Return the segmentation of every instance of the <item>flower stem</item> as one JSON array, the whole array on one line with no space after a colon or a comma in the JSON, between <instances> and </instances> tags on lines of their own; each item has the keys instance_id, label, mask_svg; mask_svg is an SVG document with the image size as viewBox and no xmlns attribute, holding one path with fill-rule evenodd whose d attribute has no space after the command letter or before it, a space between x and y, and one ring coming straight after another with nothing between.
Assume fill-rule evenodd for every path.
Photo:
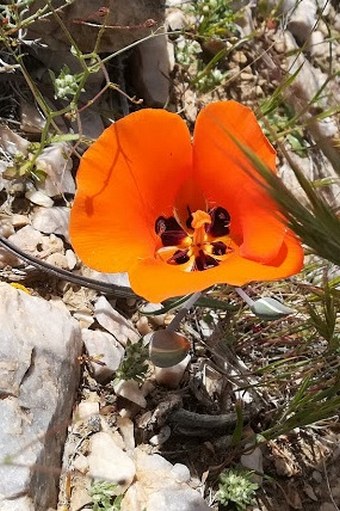
<instances>
[{"instance_id":1,"label":"flower stem","mask_svg":"<svg viewBox=\"0 0 340 511\"><path fill-rule=\"evenodd\" d=\"M170 331L172 332L177 331L182 320L186 315L190 309L196 302L200 297L202 294L202 292L197 292L192 295L189 298L183 305L176 315L166 328L167 331Z\"/></svg>"},{"instance_id":2,"label":"flower stem","mask_svg":"<svg viewBox=\"0 0 340 511\"><path fill-rule=\"evenodd\" d=\"M237 293L245 302L250 307L252 307L253 306L255 302L248 296L242 288L236 287L234 288Z\"/></svg>"}]
</instances>

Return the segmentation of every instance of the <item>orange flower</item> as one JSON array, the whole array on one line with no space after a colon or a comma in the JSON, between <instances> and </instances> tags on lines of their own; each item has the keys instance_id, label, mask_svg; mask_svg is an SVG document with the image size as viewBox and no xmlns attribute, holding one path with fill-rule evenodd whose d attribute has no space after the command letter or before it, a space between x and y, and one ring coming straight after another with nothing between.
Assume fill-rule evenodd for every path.
<instances>
[{"instance_id":1,"label":"orange flower","mask_svg":"<svg viewBox=\"0 0 340 511\"><path fill-rule=\"evenodd\" d=\"M283 278L299 272L303 263L303 252L299 242L280 217L277 206L259 182L259 176L232 138L247 146L274 172L276 153L262 132L253 114L248 108L233 101L212 103L203 109L198 116L192 141L185 123L178 115L162 110L145 109L129 115L110 126L87 151L82 159L77 177L78 189L71 214L70 229L72 243L79 257L90 267L103 272L128 272L132 289L139 295L153 302L201 290L219 282L240 286L252 281L268 281Z\"/></svg>"}]
</instances>

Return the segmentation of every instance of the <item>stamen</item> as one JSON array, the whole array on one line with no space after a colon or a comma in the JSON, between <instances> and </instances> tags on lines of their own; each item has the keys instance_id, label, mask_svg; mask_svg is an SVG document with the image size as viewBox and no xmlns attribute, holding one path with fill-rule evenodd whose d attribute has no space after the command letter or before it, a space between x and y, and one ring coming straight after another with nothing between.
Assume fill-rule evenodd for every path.
<instances>
[{"instance_id":1,"label":"stamen","mask_svg":"<svg viewBox=\"0 0 340 511\"><path fill-rule=\"evenodd\" d=\"M188 254L189 251L187 250L177 250L173 255L167 262L170 264L176 264L180 265L185 263L188 262L190 258Z\"/></svg>"},{"instance_id":2,"label":"stamen","mask_svg":"<svg viewBox=\"0 0 340 511\"><path fill-rule=\"evenodd\" d=\"M155 230L156 234L160 236L163 246L176 246L180 244L187 236L186 232L183 230L174 217L167 218L160 216L155 223Z\"/></svg>"},{"instance_id":3,"label":"stamen","mask_svg":"<svg viewBox=\"0 0 340 511\"><path fill-rule=\"evenodd\" d=\"M209 213L211 218L211 223L207 227L207 232L212 236L217 237L224 236L229 234L230 216L227 210L222 207L217 207L212 209Z\"/></svg>"},{"instance_id":4,"label":"stamen","mask_svg":"<svg viewBox=\"0 0 340 511\"><path fill-rule=\"evenodd\" d=\"M218 265L219 263L217 260L200 250L199 255L195 257L195 264L194 269L200 271L202 271Z\"/></svg>"},{"instance_id":5,"label":"stamen","mask_svg":"<svg viewBox=\"0 0 340 511\"><path fill-rule=\"evenodd\" d=\"M211 246L213 247L212 252L213 255L220 256L225 255L227 251L227 247L225 243L221 241L216 241L218 242L211 242Z\"/></svg>"},{"instance_id":6,"label":"stamen","mask_svg":"<svg viewBox=\"0 0 340 511\"><path fill-rule=\"evenodd\" d=\"M161 239L163 247L159 248L157 252L158 256L165 262L172 265L184 265L183 271L203 271L217 266L223 260L223 256L233 250L229 246L229 239L227 236L229 232L230 216L227 210L221 207L215 207L208 212L200 209L192 212L188 205L186 209L188 216L185 223L180 225L175 217L167 217L159 216L155 224L155 232ZM214 238L220 238L225 236L224 241L219 240L213 241Z\"/></svg>"}]
</instances>

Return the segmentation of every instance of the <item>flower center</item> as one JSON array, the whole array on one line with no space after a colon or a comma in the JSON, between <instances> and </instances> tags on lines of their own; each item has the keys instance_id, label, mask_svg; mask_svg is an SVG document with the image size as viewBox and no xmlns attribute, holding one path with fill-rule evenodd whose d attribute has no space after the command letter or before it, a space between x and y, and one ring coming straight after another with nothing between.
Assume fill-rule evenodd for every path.
<instances>
[{"instance_id":1,"label":"flower center","mask_svg":"<svg viewBox=\"0 0 340 511\"><path fill-rule=\"evenodd\" d=\"M155 232L160 238L162 245L156 252L156 256L165 262L172 265L180 265L184 271L202 271L216 266L225 258L228 253L232 251L231 244L231 240L229 236L230 216L226 209L219 207L215 207L206 212L199 209L192 213L187 207L187 218L180 224L174 216L168 218L161 216L156 220L155 227Z\"/></svg>"}]
</instances>

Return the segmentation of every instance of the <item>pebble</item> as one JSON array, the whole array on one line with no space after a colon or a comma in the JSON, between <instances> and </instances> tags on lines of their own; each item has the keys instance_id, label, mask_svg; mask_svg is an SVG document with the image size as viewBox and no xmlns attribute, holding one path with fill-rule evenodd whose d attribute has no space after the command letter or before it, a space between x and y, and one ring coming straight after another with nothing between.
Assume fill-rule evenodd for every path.
<instances>
[{"instance_id":1,"label":"pebble","mask_svg":"<svg viewBox=\"0 0 340 511\"><path fill-rule=\"evenodd\" d=\"M123 358L124 354L124 349L120 343L111 335L109 333L98 330L91 330L84 328L81 332L83 341L90 359L89 364L93 372L94 377L100 384L105 384L111 381Z\"/></svg>"},{"instance_id":2,"label":"pebble","mask_svg":"<svg viewBox=\"0 0 340 511\"><path fill-rule=\"evenodd\" d=\"M308 46L310 50L312 56L317 57L327 56L329 52L329 43L325 42L324 37L324 36L321 31L317 30L314 30L310 35L308 43Z\"/></svg>"},{"instance_id":3,"label":"pebble","mask_svg":"<svg viewBox=\"0 0 340 511\"><path fill-rule=\"evenodd\" d=\"M247 63L247 57L243 52L239 51L237 51L232 55L232 59L235 63L240 64L242 65Z\"/></svg>"},{"instance_id":4,"label":"pebble","mask_svg":"<svg viewBox=\"0 0 340 511\"><path fill-rule=\"evenodd\" d=\"M337 509L333 504L329 502L326 502L320 505L319 511L337 511Z\"/></svg>"},{"instance_id":5,"label":"pebble","mask_svg":"<svg viewBox=\"0 0 340 511\"><path fill-rule=\"evenodd\" d=\"M41 245L43 240L43 236L40 232L35 229L30 225L26 225L26 226L22 228L8 238L8 240L22 250L22 251L27 252L32 255L36 255L38 253L37 249L38 245Z\"/></svg>"},{"instance_id":6,"label":"pebble","mask_svg":"<svg viewBox=\"0 0 340 511\"><path fill-rule=\"evenodd\" d=\"M77 414L77 418L84 421L96 415L99 415L99 403L96 401L84 400L86 401L81 401L78 406Z\"/></svg>"},{"instance_id":7,"label":"pebble","mask_svg":"<svg viewBox=\"0 0 340 511\"><path fill-rule=\"evenodd\" d=\"M87 457L85 456L81 453L79 453L75 458L73 464L73 468L83 474L87 474L85 473L87 472L89 467Z\"/></svg>"},{"instance_id":8,"label":"pebble","mask_svg":"<svg viewBox=\"0 0 340 511\"><path fill-rule=\"evenodd\" d=\"M15 233L12 222L8 219L4 218L5 219L1 219L0 228L0 235L3 237L7 238Z\"/></svg>"},{"instance_id":9,"label":"pebble","mask_svg":"<svg viewBox=\"0 0 340 511\"><path fill-rule=\"evenodd\" d=\"M129 452L132 452L135 447L134 426L134 424L129 417L118 417L117 420L117 425L123 439L125 450Z\"/></svg>"},{"instance_id":10,"label":"pebble","mask_svg":"<svg viewBox=\"0 0 340 511\"><path fill-rule=\"evenodd\" d=\"M148 454L138 447L134 451L134 457L136 465L136 476L134 482L127 491L121 504L121 511L141 511L142 508L148 511L208 511L211 509L201 496L199 492L189 487L190 475L188 468L181 464L173 465L159 454Z\"/></svg>"},{"instance_id":11,"label":"pebble","mask_svg":"<svg viewBox=\"0 0 340 511\"><path fill-rule=\"evenodd\" d=\"M71 174L71 170L73 166L72 160L70 156L72 150L71 146L64 142L52 144L44 149L41 155L37 158L36 162L37 168L41 169L46 175L39 188L44 191L49 197L59 196L63 194L74 194L75 190L75 185L74 180Z\"/></svg>"},{"instance_id":12,"label":"pebble","mask_svg":"<svg viewBox=\"0 0 340 511\"><path fill-rule=\"evenodd\" d=\"M54 203L52 199L43 191L34 189L30 189L32 190L28 190L25 194L25 197L33 203L37 205L42 206L46 208L50 208L52 207Z\"/></svg>"},{"instance_id":13,"label":"pebble","mask_svg":"<svg viewBox=\"0 0 340 511\"><path fill-rule=\"evenodd\" d=\"M125 347L128 341L134 343L140 341L140 334L133 328L132 323L125 318L117 311L113 308L105 297L101 296L96 302L94 310L94 314L95 318L102 327L114 336L116 340Z\"/></svg>"},{"instance_id":14,"label":"pebble","mask_svg":"<svg viewBox=\"0 0 340 511\"><path fill-rule=\"evenodd\" d=\"M136 404L142 408L145 408L147 403L146 402L144 395L137 382L133 380L127 380L129 381L122 380L114 386L114 390L116 395L124 398Z\"/></svg>"},{"instance_id":15,"label":"pebble","mask_svg":"<svg viewBox=\"0 0 340 511\"><path fill-rule=\"evenodd\" d=\"M65 253L65 254L67 261L68 268L71 270L73 270L77 264L77 259L73 250L69 249L67 249Z\"/></svg>"},{"instance_id":16,"label":"pebble","mask_svg":"<svg viewBox=\"0 0 340 511\"><path fill-rule=\"evenodd\" d=\"M189 482L191 476L188 467L183 464L179 463L176 463L173 467L170 473L175 477L176 482L182 483L185 482Z\"/></svg>"},{"instance_id":17,"label":"pebble","mask_svg":"<svg viewBox=\"0 0 340 511\"><path fill-rule=\"evenodd\" d=\"M136 469L134 463L127 453L122 450L116 443L113 436L107 432L98 432L91 437L89 445L90 453L88 457L89 470L88 475L94 479L98 480L111 481L119 486L117 490L117 494L122 493L129 487L135 477Z\"/></svg>"},{"instance_id":18,"label":"pebble","mask_svg":"<svg viewBox=\"0 0 340 511\"><path fill-rule=\"evenodd\" d=\"M158 384L163 385L167 387L172 389L176 389L179 385L183 378L186 369L191 360L191 356L187 355L181 362L173 366L163 368L159 367L155 367L155 378Z\"/></svg>"},{"instance_id":19,"label":"pebble","mask_svg":"<svg viewBox=\"0 0 340 511\"><path fill-rule=\"evenodd\" d=\"M34 228L45 234L56 234L61 235L67 240L69 240L68 231L69 217L70 209L65 207L59 207L57 206L49 209L43 208L39 208L32 216L31 221Z\"/></svg>"},{"instance_id":20,"label":"pebble","mask_svg":"<svg viewBox=\"0 0 340 511\"><path fill-rule=\"evenodd\" d=\"M136 323L136 327L139 332L142 336L144 336L153 331L146 316L141 316Z\"/></svg>"},{"instance_id":21,"label":"pebble","mask_svg":"<svg viewBox=\"0 0 340 511\"><path fill-rule=\"evenodd\" d=\"M30 221L26 215L18 214L13 214L11 220L12 224L14 228L19 228L24 227L24 226L29 224L30 222Z\"/></svg>"}]
</instances>

